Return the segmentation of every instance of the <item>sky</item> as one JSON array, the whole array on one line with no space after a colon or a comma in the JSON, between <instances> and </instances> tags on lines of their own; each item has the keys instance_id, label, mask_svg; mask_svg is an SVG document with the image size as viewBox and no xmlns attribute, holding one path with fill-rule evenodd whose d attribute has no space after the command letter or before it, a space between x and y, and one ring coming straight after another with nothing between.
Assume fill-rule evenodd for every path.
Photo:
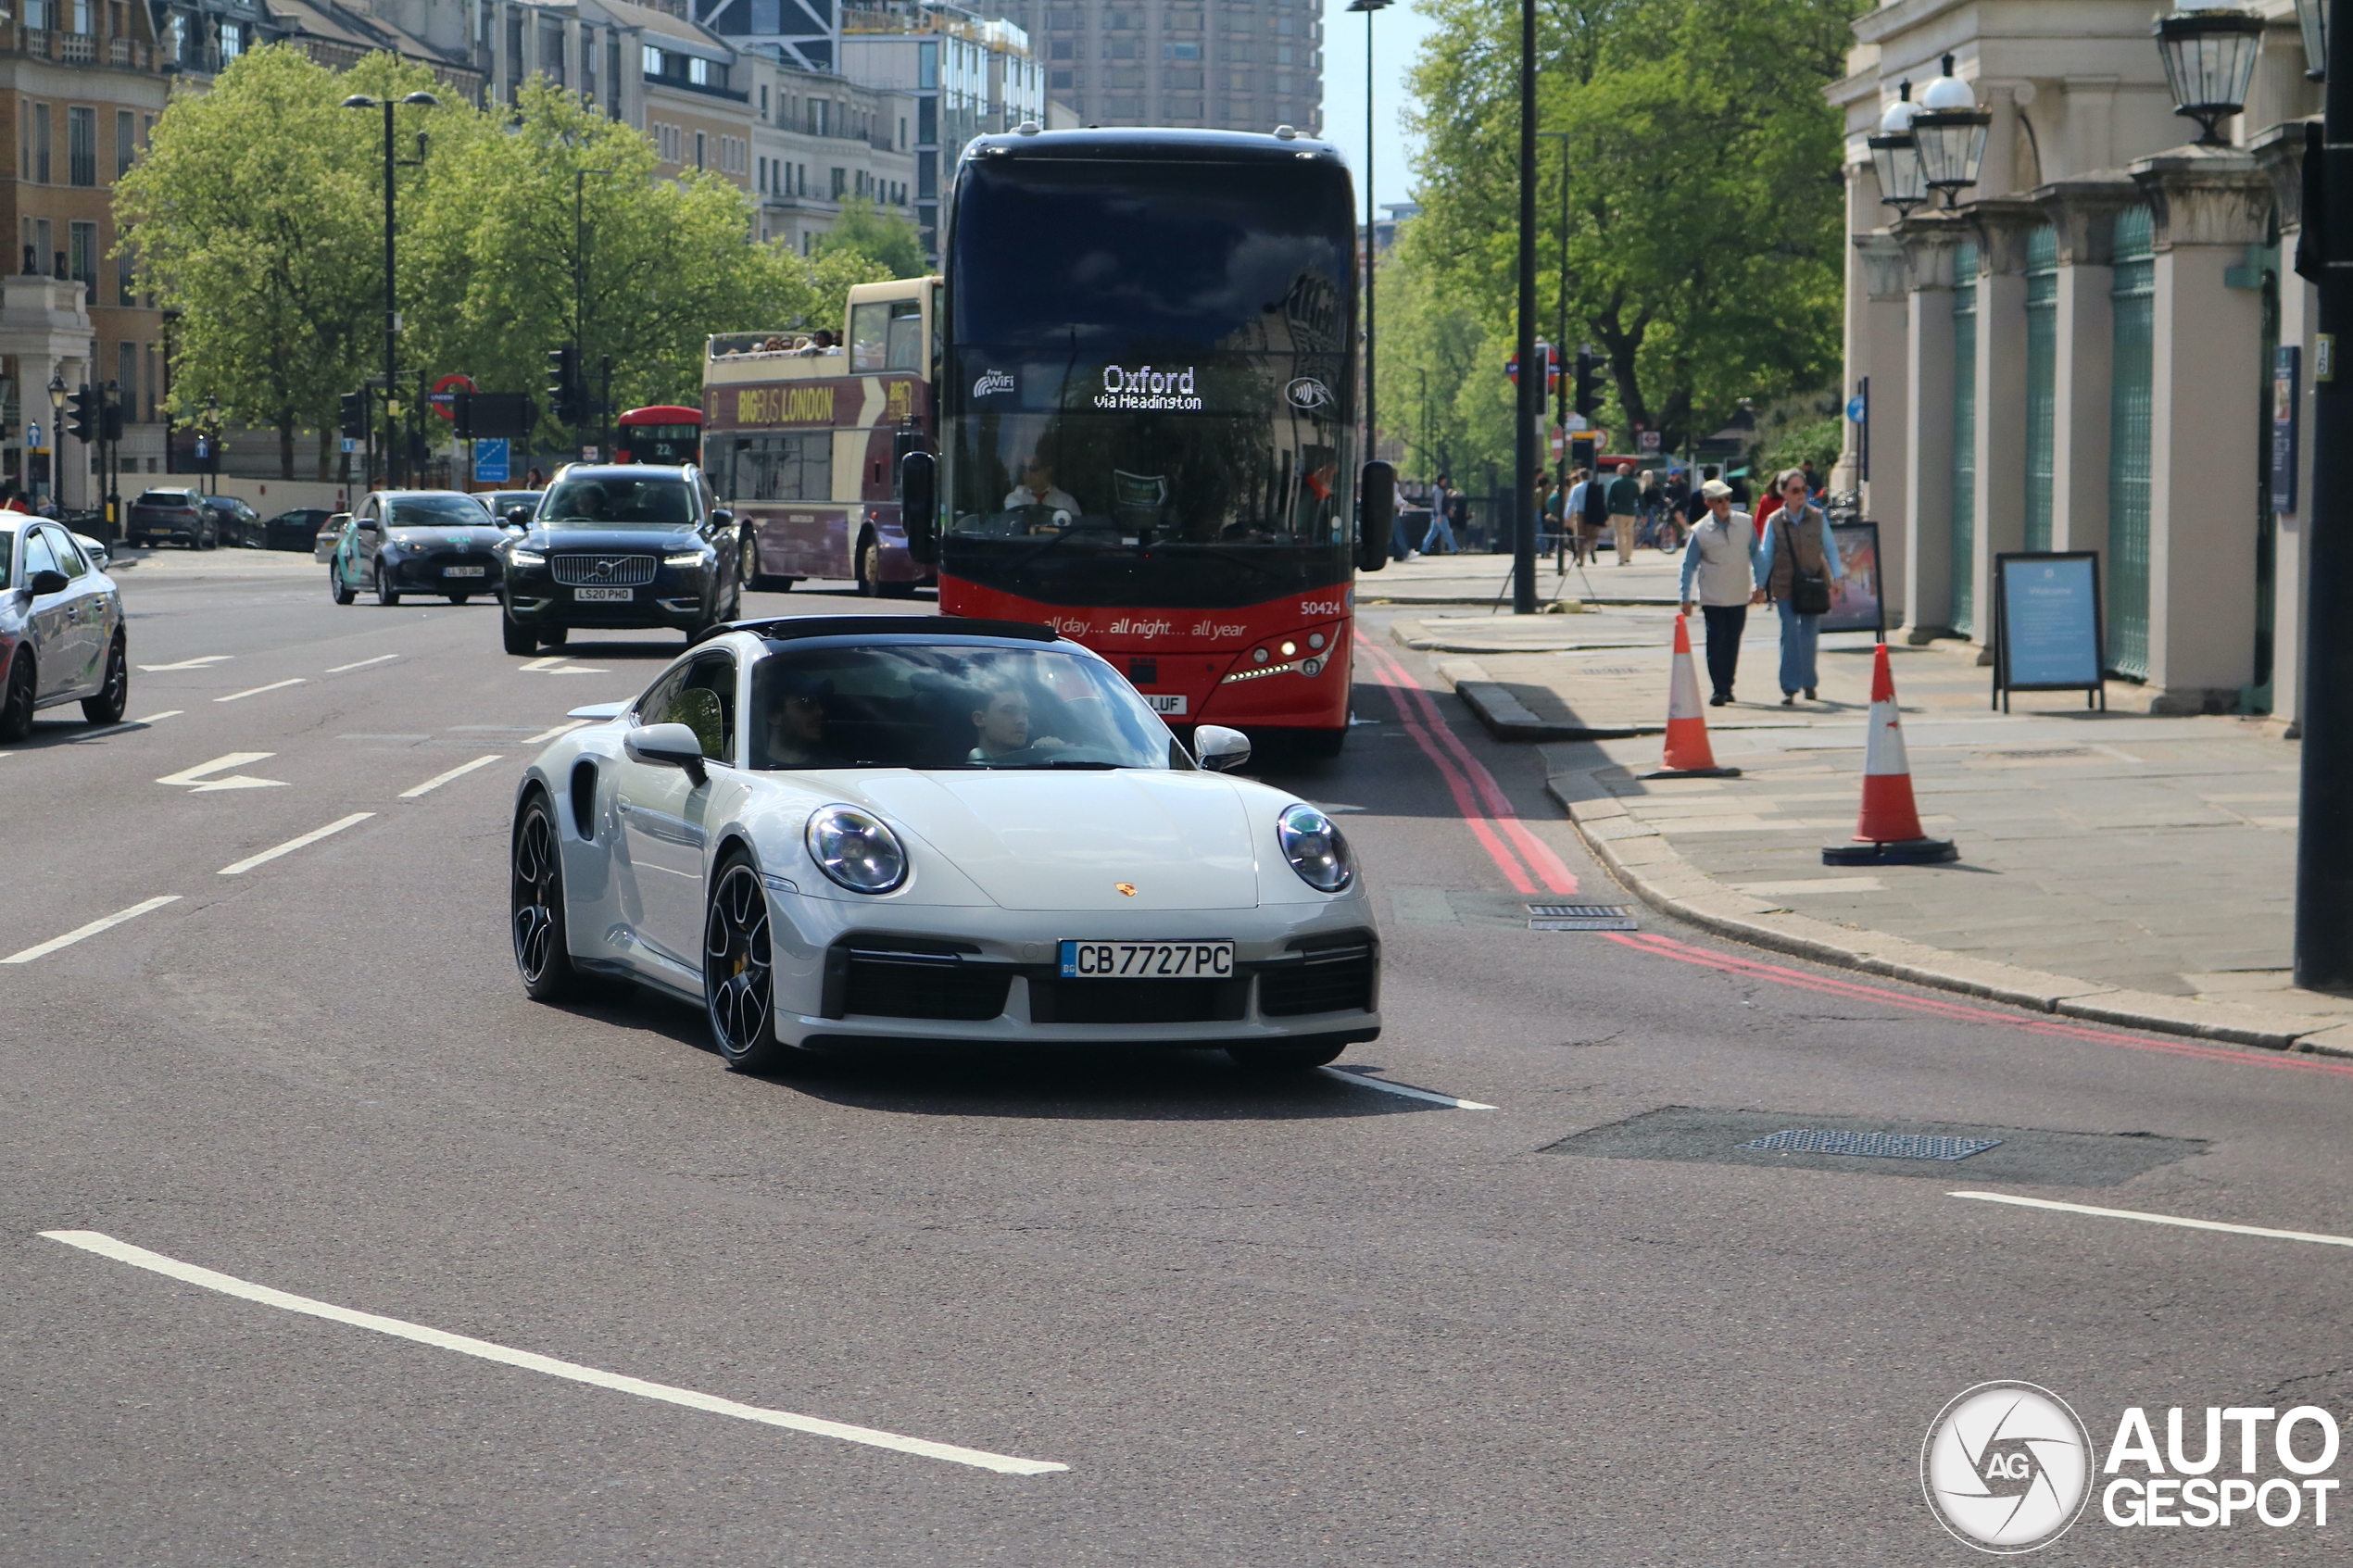
<instances>
[{"instance_id":1,"label":"sky","mask_svg":"<svg viewBox=\"0 0 2353 1568\"><path fill-rule=\"evenodd\" d=\"M1405 96L1405 74L1435 25L1412 0L1403 1L1373 15L1374 52L1374 171L1377 204L1411 200L1411 178L1407 158L1415 149L1401 123ZM1324 123L1326 137L1343 151L1359 182L1358 200L1361 207L1366 125L1365 83L1365 16L1347 13L1344 0L1326 0Z\"/></svg>"}]
</instances>

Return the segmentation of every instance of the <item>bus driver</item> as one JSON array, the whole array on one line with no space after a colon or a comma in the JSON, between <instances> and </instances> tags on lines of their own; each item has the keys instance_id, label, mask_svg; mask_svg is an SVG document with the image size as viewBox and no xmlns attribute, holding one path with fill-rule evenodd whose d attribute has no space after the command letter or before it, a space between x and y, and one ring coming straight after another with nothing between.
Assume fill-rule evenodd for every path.
<instances>
[{"instance_id":1,"label":"bus driver","mask_svg":"<svg viewBox=\"0 0 2353 1568\"><path fill-rule=\"evenodd\" d=\"M1076 515L1081 510L1076 499L1054 483L1053 466L1041 450L1024 465L1021 482L1006 495L1004 505L1007 509L1034 506L1058 509Z\"/></svg>"}]
</instances>

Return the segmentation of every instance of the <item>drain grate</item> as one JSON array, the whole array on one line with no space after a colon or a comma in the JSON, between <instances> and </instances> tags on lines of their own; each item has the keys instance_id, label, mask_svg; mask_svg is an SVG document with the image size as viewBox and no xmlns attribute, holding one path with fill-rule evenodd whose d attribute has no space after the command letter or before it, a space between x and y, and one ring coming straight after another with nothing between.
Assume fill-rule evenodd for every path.
<instances>
[{"instance_id":1,"label":"drain grate","mask_svg":"<svg viewBox=\"0 0 2353 1568\"><path fill-rule=\"evenodd\" d=\"M1813 1129L1788 1129L1736 1145L1739 1149L1754 1151L1784 1151L1931 1160L1957 1161L1999 1146L2001 1139Z\"/></svg>"},{"instance_id":2,"label":"drain grate","mask_svg":"<svg viewBox=\"0 0 2353 1568\"><path fill-rule=\"evenodd\" d=\"M1528 904L1529 929L1542 931L1633 931L1639 928L1628 907L1579 904Z\"/></svg>"}]
</instances>

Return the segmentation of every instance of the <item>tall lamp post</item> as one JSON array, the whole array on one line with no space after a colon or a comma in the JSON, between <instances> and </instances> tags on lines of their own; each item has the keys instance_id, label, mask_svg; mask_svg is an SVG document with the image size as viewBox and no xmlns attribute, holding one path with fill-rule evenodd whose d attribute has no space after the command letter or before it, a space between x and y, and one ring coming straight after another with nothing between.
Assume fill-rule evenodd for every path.
<instances>
[{"instance_id":1,"label":"tall lamp post","mask_svg":"<svg viewBox=\"0 0 2353 1568\"><path fill-rule=\"evenodd\" d=\"M575 227L573 261L574 311L573 337L573 361L585 393L586 358L585 354L586 322L585 303L587 277L587 266L585 246L585 179L590 174L610 177L612 169L576 169L574 173L575 194ZM598 411L585 408L586 399L583 395L578 410L584 426L594 427ZM575 447L582 445L583 428L576 426L574 432Z\"/></svg>"},{"instance_id":2,"label":"tall lamp post","mask_svg":"<svg viewBox=\"0 0 2353 1568\"><path fill-rule=\"evenodd\" d=\"M54 373L47 389L52 413L49 439L50 462L49 467L48 493L62 507L62 426L64 411L69 394L59 371Z\"/></svg>"},{"instance_id":3,"label":"tall lamp post","mask_svg":"<svg viewBox=\"0 0 2353 1568\"><path fill-rule=\"evenodd\" d=\"M1378 458L1375 285L1378 254L1374 157L1375 117L1374 103L1373 19L1376 13L1392 4L1394 0L1351 0L1347 11L1366 16L1366 143L1365 161L1365 280L1364 395L1365 442L1360 463Z\"/></svg>"},{"instance_id":4,"label":"tall lamp post","mask_svg":"<svg viewBox=\"0 0 2353 1568\"><path fill-rule=\"evenodd\" d=\"M396 291L396 170L401 161L396 157L395 111L397 106L437 107L438 99L431 94L418 90L396 101L389 97L380 100L359 94L344 98L341 107L352 109L384 109L384 375L386 415L386 484L396 484L398 460L397 396L397 336L400 327Z\"/></svg>"},{"instance_id":5,"label":"tall lamp post","mask_svg":"<svg viewBox=\"0 0 2353 1568\"><path fill-rule=\"evenodd\" d=\"M1514 614L1535 614L1538 607L1535 556L1537 499L1533 476L1541 463L1536 431L1542 406L1541 377L1535 372L1537 327L1535 246L1537 116L1536 39L1536 0L1521 0L1520 14L1517 280L1517 362L1523 370L1516 382L1513 483Z\"/></svg>"}]
</instances>

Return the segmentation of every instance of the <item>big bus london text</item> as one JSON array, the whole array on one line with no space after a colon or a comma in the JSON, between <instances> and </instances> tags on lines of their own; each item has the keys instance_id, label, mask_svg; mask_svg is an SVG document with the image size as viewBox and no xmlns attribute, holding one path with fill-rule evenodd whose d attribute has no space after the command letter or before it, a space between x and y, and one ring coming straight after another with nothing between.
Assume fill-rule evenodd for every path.
<instances>
[{"instance_id":1,"label":"big bus london text","mask_svg":"<svg viewBox=\"0 0 2353 1568\"><path fill-rule=\"evenodd\" d=\"M899 458L931 444L937 279L916 279L854 286L849 294L845 344L830 331L724 334L709 339L704 367L703 458L713 489L749 529L756 556L748 586L778 591L803 578L853 579L868 596L905 596L934 579L932 568L911 555L901 520Z\"/></svg>"},{"instance_id":2,"label":"big bus london text","mask_svg":"<svg viewBox=\"0 0 2353 1568\"><path fill-rule=\"evenodd\" d=\"M1353 570L1385 564L1394 492L1388 464L1353 465L1354 230L1351 178L1334 148L1307 139L1207 132L1092 131L980 137L961 162L949 197L937 396L938 462L921 451L901 458L912 554L937 557L944 613L1048 622L1107 655L1170 722L1291 732L1315 747L1336 751L1348 731Z\"/></svg>"}]
</instances>

